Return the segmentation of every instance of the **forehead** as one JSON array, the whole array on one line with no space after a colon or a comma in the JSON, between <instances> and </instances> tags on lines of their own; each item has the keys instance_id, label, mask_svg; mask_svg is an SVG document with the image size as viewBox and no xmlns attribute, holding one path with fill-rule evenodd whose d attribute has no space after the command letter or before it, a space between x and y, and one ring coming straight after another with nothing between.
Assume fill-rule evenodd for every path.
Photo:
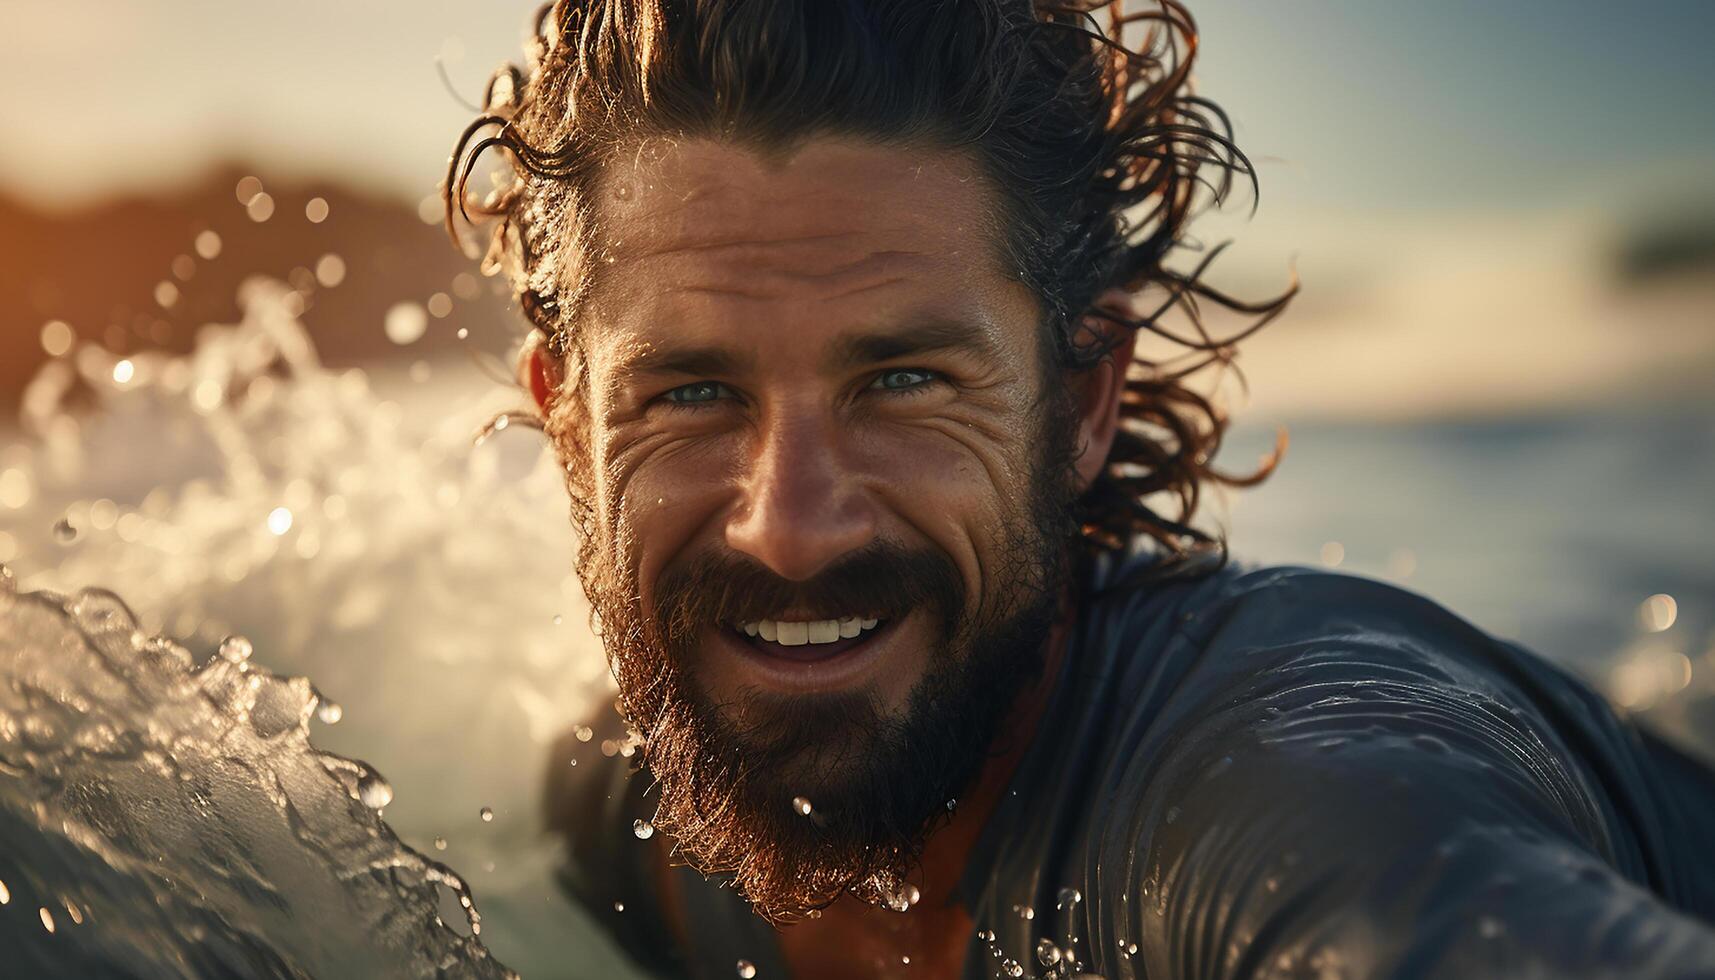
<instances>
[{"instance_id":1,"label":"forehead","mask_svg":"<svg viewBox=\"0 0 1715 980\"><path fill-rule=\"evenodd\" d=\"M593 191L596 245L604 252L585 306L594 314L584 326L586 337L658 341L660 329L730 333L746 324L762 326L785 319L804 327L857 327L900 316L998 315L995 306L1017 306L1023 288L1004 271L995 195L976 163L954 152L888 146L856 140L818 139L776 156L715 141L656 142L607 166Z\"/></svg>"}]
</instances>

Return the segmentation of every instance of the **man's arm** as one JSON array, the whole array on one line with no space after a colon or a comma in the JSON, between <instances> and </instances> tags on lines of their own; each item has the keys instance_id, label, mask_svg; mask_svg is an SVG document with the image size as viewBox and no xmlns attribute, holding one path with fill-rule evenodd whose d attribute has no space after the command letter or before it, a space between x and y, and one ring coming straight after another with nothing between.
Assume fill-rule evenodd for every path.
<instances>
[{"instance_id":1,"label":"man's arm","mask_svg":"<svg viewBox=\"0 0 1715 980\"><path fill-rule=\"evenodd\" d=\"M1694 896L1709 855L1673 852L1692 843L1684 814L1669 814L1643 743L1593 696L1532 657L1494 642L1406 592L1354 597L1379 602L1350 619L1306 628L1321 591L1355 581L1320 576L1241 609L1213 637L1207 665L1182 693L1194 701L1156 759L1138 759L1137 795L1114 811L1128 816L1106 829L1098 854L1105 911L1093 920L1114 927L1116 935L1090 937L1093 949L1110 949L1134 936L1149 977L1363 976L1368 977L1687 977L1715 975L1715 931L1666 900Z\"/></svg>"}]
</instances>

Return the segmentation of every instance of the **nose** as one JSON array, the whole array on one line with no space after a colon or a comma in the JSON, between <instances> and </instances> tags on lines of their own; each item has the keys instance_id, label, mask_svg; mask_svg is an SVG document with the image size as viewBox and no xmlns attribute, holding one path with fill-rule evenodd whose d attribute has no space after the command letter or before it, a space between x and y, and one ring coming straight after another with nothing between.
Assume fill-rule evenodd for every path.
<instances>
[{"instance_id":1,"label":"nose","mask_svg":"<svg viewBox=\"0 0 1715 980\"><path fill-rule=\"evenodd\" d=\"M744 499L728 521L725 537L729 546L755 559L783 578L794 581L807 580L840 557L873 541L878 526L874 505L841 457L836 423L821 413L801 412L788 417L778 415L766 423L745 489Z\"/></svg>"}]
</instances>

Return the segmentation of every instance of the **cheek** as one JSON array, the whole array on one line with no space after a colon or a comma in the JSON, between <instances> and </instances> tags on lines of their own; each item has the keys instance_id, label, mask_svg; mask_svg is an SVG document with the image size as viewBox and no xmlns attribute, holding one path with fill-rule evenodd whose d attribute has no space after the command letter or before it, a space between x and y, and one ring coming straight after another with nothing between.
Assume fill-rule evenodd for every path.
<instances>
[{"instance_id":1,"label":"cheek","mask_svg":"<svg viewBox=\"0 0 1715 980\"><path fill-rule=\"evenodd\" d=\"M679 557L725 510L735 478L737 456L725 438L705 439L660 440L651 445L639 445L615 454L601 470L598 485L600 505L599 521L614 540L612 559L634 567L646 609L651 601L650 587L664 567Z\"/></svg>"},{"instance_id":2,"label":"cheek","mask_svg":"<svg viewBox=\"0 0 1715 980\"><path fill-rule=\"evenodd\" d=\"M992 425L939 419L933 423L880 434L865 440L864 459L891 511L953 559L966 580L968 602L980 602L986 570L994 568L1004 556L997 553L1009 539L1004 530L1022 514L1029 488L1028 448L1011 423Z\"/></svg>"}]
</instances>

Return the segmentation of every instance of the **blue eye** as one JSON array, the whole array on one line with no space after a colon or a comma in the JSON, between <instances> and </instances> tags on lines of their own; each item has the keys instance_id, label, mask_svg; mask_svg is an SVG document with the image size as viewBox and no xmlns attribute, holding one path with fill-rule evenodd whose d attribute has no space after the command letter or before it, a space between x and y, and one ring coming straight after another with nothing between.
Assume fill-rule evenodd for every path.
<instances>
[{"instance_id":1,"label":"blue eye","mask_svg":"<svg viewBox=\"0 0 1715 980\"><path fill-rule=\"evenodd\" d=\"M720 399L730 393L724 385L711 381L702 381L678 387L667 392L664 397L671 403L681 405L709 403Z\"/></svg>"},{"instance_id":2,"label":"blue eye","mask_svg":"<svg viewBox=\"0 0 1715 980\"><path fill-rule=\"evenodd\" d=\"M895 369L884 372L876 378L870 387L890 391L903 391L921 387L935 380L937 376L932 372L920 369Z\"/></svg>"}]
</instances>

